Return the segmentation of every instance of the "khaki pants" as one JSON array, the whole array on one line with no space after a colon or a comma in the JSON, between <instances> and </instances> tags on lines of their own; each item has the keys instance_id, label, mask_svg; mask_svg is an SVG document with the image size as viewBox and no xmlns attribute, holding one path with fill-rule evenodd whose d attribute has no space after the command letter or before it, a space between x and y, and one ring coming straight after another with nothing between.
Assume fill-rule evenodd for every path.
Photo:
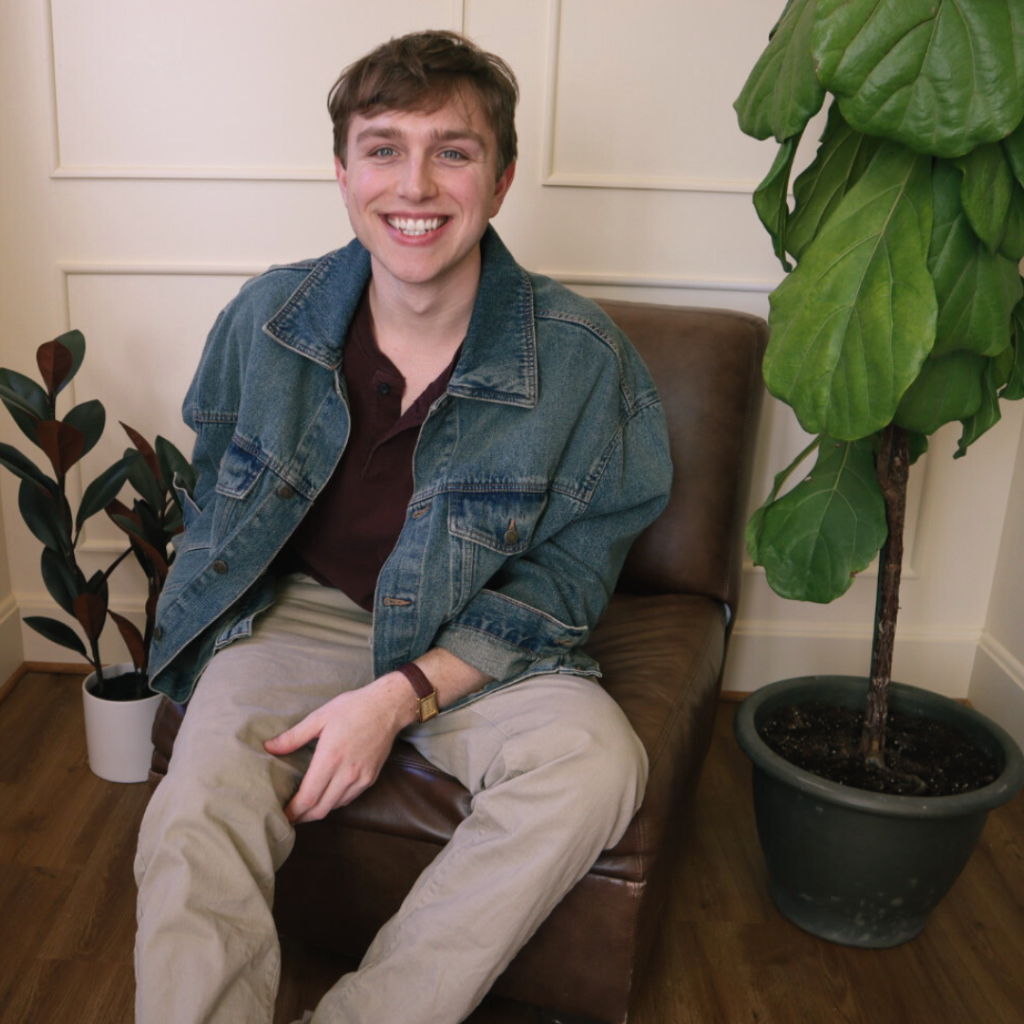
<instances>
[{"instance_id":1,"label":"khaki pants","mask_svg":"<svg viewBox=\"0 0 1024 1024\"><path fill-rule=\"evenodd\" d=\"M272 609L258 621L253 635L216 655L198 686L180 731L167 777L155 793L143 822L138 846L137 1024L272 1024L281 954L271 913L275 873L292 849L295 834L283 811L312 756L308 748L282 759L265 753L262 744L343 691L371 682L370 617L338 592L306 581L288 584ZM356 972L346 975L324 995L312 1018L315 1024L456 1024L472 1011L513 956L604 849L618 841L639 805L646 784L647 756L620 709L592 679L552 674L526 680L402 733L429 761L460 780L473 796L472 811L378 935Z\"/></svg>"}]
</instances>

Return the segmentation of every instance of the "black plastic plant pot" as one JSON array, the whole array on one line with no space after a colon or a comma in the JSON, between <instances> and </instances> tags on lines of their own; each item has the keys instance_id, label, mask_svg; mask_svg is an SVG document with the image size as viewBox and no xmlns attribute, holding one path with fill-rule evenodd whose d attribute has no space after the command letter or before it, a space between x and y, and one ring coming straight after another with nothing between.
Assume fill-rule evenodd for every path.
<instances>
[{"instance_id":1,"label":"black plastic plant pot","mask_svg":"<svg viewBox=\"0 0 1024 1024\"><path fill-rule=\"evenodd\" d=\"M793 766L766 746L757 730L774 708L813 701L860 709L865 705L868 681L862 677L820 676L784 680L756 691L741 704L735 719L735 734L741 748L753 762L753 792L757 825L775 905L795 924L814 935L844 945L871 948L892 947L915 937L962 871L981 834L989 811L1009 801L1024 785L1024 758L1013 739L985 716L948 698L914 687L892 683L889 706L895 711L934 719L958 728L972 743L995 759L1001 771L993 783L971 793L938 797L889 796L840 785Z\"/></svg>"}]
</instances>

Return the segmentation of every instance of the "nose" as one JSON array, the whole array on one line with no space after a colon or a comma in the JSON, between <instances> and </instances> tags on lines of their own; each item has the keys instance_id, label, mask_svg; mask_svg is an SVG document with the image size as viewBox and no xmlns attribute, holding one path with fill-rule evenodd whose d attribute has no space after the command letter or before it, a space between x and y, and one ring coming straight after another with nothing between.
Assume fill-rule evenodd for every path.
<instances>
[{"instance_id":1,"label":"nose","mask_svg":"<svg viewBox=\"0 0 1024 1024\"><path fill-rule=\"evenodd\" d=\"M433 197L436 192L436 188L429 160L424 158L416 157L406 162L403 174L399 184L399 193L402 197L415 202L421 202Z\"/></svg>"}]
</instances>

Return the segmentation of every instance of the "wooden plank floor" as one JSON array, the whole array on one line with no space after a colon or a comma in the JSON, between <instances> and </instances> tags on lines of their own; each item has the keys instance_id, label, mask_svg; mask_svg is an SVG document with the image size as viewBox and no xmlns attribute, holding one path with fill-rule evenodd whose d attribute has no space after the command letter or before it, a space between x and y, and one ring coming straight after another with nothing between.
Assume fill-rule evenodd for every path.
<instances>
[{"instance_id":1,"label":"wooden plank floor","mask_svg":"<svg viewBox=\"0 0 1024 1024\"><path fill-rule=\"evenodd\" d=\"M778 915L769 901L749 803L749 767L731 740L732 704L721 705L712 750L701 785L696 829L680 863L673 899L666 909L664 934L630 1024L1022 1024L1024 1010L1024 804L1021 797L991 815L980 846L961 879L917 940L891 951L859 951L832 945L804 934ZM136 832L148 798L148 787L109 784L91 775L86 765L79 684L73 677L35 673L24 676L0 703L0 1020L4 1024L132 1024L134 889L131 868ZM337 962L314 949L287 945L276 1024L286 1024L314 1003L340 970ZM470 1024L537 1024L531 1008L491 998L472 1015Z\"/></svg>"}]
</instances>

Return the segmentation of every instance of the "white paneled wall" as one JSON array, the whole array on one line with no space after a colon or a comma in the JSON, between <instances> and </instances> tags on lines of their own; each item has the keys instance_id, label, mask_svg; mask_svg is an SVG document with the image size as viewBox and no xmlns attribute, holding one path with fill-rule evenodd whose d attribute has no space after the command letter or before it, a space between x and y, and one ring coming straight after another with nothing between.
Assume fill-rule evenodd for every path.
<instances>
[{"instance_id":1,"label":"white paneled wall","mask_svg":"<svg viewBox=\"0 0 1024 1024\"><path fill-rule=\"evenodd\" d=\"M5 6L0 37L0 134L4 147L0 243L0 355L4 364L32 373L34 345L73 325L84 331L90 348L76 397L104 399L112 426L101 447L87 459L86 475L120 452L117 419L188 446L179 415L180 401L214 315L248 275L274 263L322 253L352 238L331 174L331 134L325 96L340 68L389 35L429 26L461 29L511 62L521 80L520 157L516 183L496 225L520 261L587 294L678 304L713 305L767 314L767 294L782 274L751 207L750 192L773 161L773 148L739 134L731 105L782 7L782 0L380 0L178 0L173 5L121 0L22 0ZM897 658L902 679L965 696L989 605L1021 424L1017 411L965 459L952 464L955 430L941 435L918 478ZM822 608L781 601L767 589L762 573L749 568L726 686L746 691L787 673L866 670L875 580L868 572L841 602ZM39 577L37 546L18 519L15 487L2 480L8 588L0 571L0 630L12 597L22 615L53 611ZM755 497L760 501L774 472L804 441L787 410L768 403L756 467ZM98 520L85 538L85 557L97 567L108 562L118 538ZM142 590L126 566L114 578L115 605L136 615ZM24 629L24 658L40 660L65 656ZM8 422L0 422L0 440L17 441ZM122 656L113 638L107 656Z\"/></svg>"}]
</instances>

